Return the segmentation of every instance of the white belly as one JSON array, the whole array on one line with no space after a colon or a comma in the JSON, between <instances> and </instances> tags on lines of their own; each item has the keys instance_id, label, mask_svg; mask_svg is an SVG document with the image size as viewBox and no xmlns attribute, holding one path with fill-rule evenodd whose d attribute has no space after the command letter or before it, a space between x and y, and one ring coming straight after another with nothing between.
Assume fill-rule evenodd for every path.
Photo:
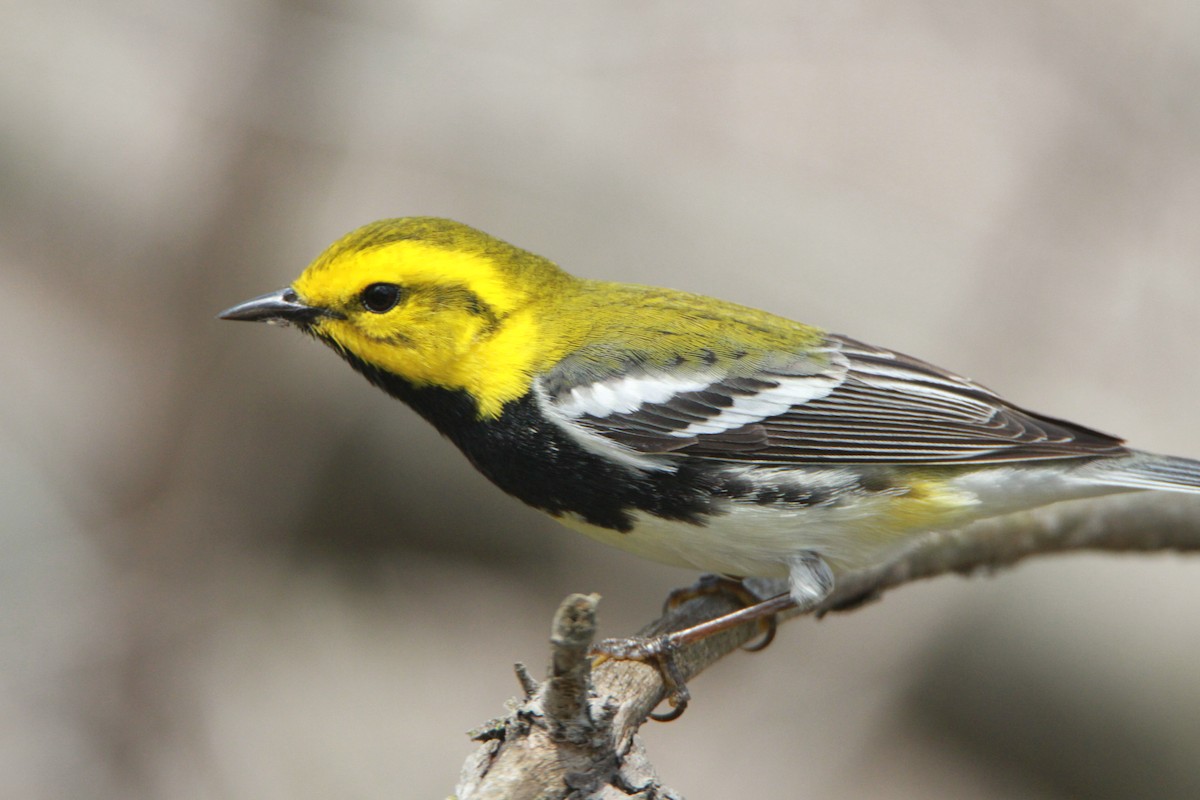
<instances>
[{"instance_id":1,"label":"white belly","mask_svg":"<svg viewBox=\"0 0 1200 800\"><path fill-rule=\"evenodd\" d=\"M790 563L803 551L819 554L836 573L885 563L931 534L956 528L977 520L1062 500L1126 490L1080 480L1058 468L1026 465L1012 468L994 468L967 473L944 480L914 480L905 491L895 494L862 494L826 505L792 509L741 502L728 502L725 513L709 516L700 524L665 519L642 512L634 512L634 528L625 533L595 526L570 516L559 517L560 522L599 541L655 561L699 570L745 577L788 577Z\"/></svg>"},{"instance_id":2,"label":"white belly","mask_svg":"<svg viewBox=\"0 0 1200 800\"><path fill-rule=\"evenodd\" d=\"M747 577L788 577L791 560L802 551L818 552L833 568L849 568L884 560L913 537L880 524L882 505L892 498L861 499L852 507L809 508L790 511L748 504L731 504L729 513L707 518L704 524L668 520L641 512L634 513L634 529L624 533L600 527L569 517L558 518L562 523L597 540L651 560L691 569Z\"/></svg>"}]
</instances>

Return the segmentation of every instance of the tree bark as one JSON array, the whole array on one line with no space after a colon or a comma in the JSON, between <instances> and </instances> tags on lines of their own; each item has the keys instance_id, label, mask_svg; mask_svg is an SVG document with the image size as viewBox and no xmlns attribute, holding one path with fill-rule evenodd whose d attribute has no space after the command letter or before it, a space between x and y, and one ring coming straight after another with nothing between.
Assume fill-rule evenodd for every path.
<instances>
[{"instance_id":1,"label":"tree bark","mask_svg":"<svg viewBox=\"0 0 1200 800\"><path fill-rule=\"evenodd\" d=\"M534 800L635 797L650 800L679 797L661 785L635 733L664 696L664 682L657 667L636 661L607 660L595 666L588 652L595 630L596 595L572 595L565 600L554 619L549 679L539 684L517 665L526 696L512 704L512 713L473 732L480 746L465 762L456 792L458 800ZM840 574L833 592L815 613L850 610L880 597L887 590L913 581L948 573L991 572L1030 556L1085 550L1118 551L1200 551L1200 496L1144 492L1060 504L980 522L960 530L927 536L891 562L872 569ZM761 633L755 624L746 624L679 649L675 659L685 681ZM647 637L684 628L740 608L741 600L719 593L702 595L676 606L637 633ZM783 581L749 580L747 585L764 597L787 589ZM786 611L779 620L797 615Z\"/></svg>"}]
</instances>

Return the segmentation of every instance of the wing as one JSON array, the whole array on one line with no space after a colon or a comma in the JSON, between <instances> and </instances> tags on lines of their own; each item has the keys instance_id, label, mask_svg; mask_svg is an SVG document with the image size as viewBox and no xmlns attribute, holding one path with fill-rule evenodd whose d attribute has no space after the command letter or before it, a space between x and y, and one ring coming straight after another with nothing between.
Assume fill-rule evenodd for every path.
<instances>
[{"instance_id":1,"label":"wing","mask_svg":"<svg viewBox=\"0 0 1200 800\"><path fill-rule=\"evenodd\" d=\"M597 377L566 363L538 385L544 411L590 446L623 453L634 463L648 464L644 457L674 455L769 465L875 463L952 464L1089 457L1126 453L1119 439L1081 426L1019 409L983 386L913 358L832 334L816 352L793 358L776 355L749 369L743 362L726 371L653 368L632 361L620 373Z\"/></svg>"}]
</instances>

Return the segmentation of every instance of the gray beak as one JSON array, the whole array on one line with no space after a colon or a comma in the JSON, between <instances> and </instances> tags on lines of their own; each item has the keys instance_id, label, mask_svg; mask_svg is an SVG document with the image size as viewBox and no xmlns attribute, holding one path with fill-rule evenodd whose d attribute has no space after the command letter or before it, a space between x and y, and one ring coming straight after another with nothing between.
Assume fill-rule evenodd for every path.
<instances>
[{"instance_id":1,"label":"gray beak","mask_svg":"<svg viewBox=\"0 0 1200 800\"><path fill-rule=\"evenodd\" d=\"M306 305L301 302L295 291L288 287L277 291L265 294L227 309L219 314L217 318L229 320L292 323L300 325L310 324L319 317L329 315L325 309Z\"/></svg>"}]
</instances>

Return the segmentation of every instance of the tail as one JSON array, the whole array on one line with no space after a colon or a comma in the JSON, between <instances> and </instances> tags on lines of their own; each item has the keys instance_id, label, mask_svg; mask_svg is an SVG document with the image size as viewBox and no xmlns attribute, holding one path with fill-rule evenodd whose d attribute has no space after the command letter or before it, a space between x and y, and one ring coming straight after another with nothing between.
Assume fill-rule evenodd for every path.
<instances>
[{"instance_id":1,"label":"tail","mask_svg":"<svg viewBox=\"0 0 1200 800\"><path fill-rule=\"evenodd\" d=\"M1101 484L1132 489L1158 490L1200 493L1200 461L1179 457L1158 455L1134 450L1128 456L1096 459L1084 469L1089 480Z\"/></svg>"}]
</instances>

